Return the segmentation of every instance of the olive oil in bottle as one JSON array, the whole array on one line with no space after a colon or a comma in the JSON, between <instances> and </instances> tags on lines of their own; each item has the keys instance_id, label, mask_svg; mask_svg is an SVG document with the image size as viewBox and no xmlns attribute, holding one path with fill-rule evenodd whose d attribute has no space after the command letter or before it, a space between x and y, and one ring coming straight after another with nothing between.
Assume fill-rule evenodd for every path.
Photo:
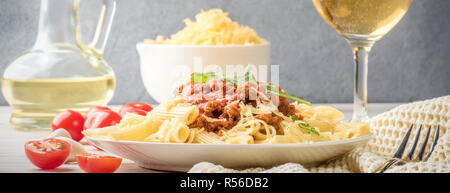
<instances>
[{"instance_id":1,"label":"olive oil in bottle","mask_svg":"<svg viewBox=\"0 0 450 193\"><path fill-rule=\"evenodd\" d=\"M115 1L104 1L97 23L96 29L91 41L85 42L82 37L80 19L79 0L41 0L41 7L37 37L33 47L14 59L5 69L1 83L3 96L12 108L10 123L16 129L30 131L37 129L47 130L51 128L51 122L55 115L62 111L69 109L82 112L93 106L106 105L112 98L115 88L115 75L113 70L103 58L103 54L115 11Z\"/></svg>"},{"instance_id":2,"label":"olive oil in bottle","mask_svg":"<svg viewBox=\"0 0 450 193\"><path fill-rule=\"evenodd\" d=\"M30 129L49 128L53 117L62 110L70 109L81 112L86 111L89 107L99 105L105 105L109 102L113 95L115 86L114 76L104 76L100 77L74 78L39 79L19 80L2 78L2 91L5 98L11 105L12 109L12 114L9 122L17 129Z\"/></svg>"}]
</instances>

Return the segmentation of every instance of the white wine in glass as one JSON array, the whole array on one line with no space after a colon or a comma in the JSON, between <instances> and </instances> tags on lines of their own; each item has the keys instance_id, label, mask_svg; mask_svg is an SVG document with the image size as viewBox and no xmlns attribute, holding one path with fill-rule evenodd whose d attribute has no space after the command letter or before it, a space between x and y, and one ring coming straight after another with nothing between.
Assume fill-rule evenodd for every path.
<instances>
[{"instance_id":1,"label":"white wine in glass","mask_svg":"<svg viewBox=\"0 0 450 193\"><path fill-rule=\"evenodd\" d=\"M390 31L402 18L406 13L413 0L312 0L316 9L326 22L342 36L347 40L352 48L354 55L354 59L355 69L354 73L355 77L354 84L354 100L352 121L362 121L368 119L367 112L367 79L368 57L370 50L374 43Z\"/></svg>"}]
</instances>

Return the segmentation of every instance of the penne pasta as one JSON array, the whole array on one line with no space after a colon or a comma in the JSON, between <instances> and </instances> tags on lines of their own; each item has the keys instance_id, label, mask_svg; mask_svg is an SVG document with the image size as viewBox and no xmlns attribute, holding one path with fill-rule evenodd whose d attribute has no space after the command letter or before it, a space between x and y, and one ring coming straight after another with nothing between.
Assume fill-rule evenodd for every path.
<instances>
[{"instance_id":1,"label":"penne pasta","mask_svg":"<svg viewBox=\"0 0 450 193\"><path fill-rule=\"evenodd\" d=\"M201 132L197 133L193 141L194 143L211 144L224 144L225 142L221 140L219 135L215 133L211 132L203 131L199 131Z\"/></svg>"},{"instance_id":2,"label":"penne pasta","mask_svg":"<svg viewBox=\"0 0 450 193\"><path fill-rule=\"evenodd\" d=\"M158 107L152 110L148 115L151 119L155 120L155 122L163 124L162 123L163 121L174 118L180 118L182 122L183 121L188 125L194 122L199 114L199 110L197 106L195 106L183 103L180 103L175 105L171 104L169 105L171 106L164 106Z\"/></svg>"},{"instance_id":3,"label":"penne pasta","mask_svg":"<svg viewBox=\"0 0 450 193\"><path fill-rule=\"evenodd\" d=\"M191 133L190 129L188 127L185 122L178 118L177 118L169 120L165 120L161 126L159 127L158 131L150 135L143 140L146 141L153 142L174 143L183 143L187 142Z\"/></svg>"}]
</instances>

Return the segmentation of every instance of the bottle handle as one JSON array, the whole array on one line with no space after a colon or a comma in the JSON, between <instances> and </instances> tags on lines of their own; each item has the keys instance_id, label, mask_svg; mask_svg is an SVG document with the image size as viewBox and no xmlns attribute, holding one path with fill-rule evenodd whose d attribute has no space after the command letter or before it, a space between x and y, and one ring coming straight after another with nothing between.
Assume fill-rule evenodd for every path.
<instances>
[{"instance_id":1,"label":"bottle handle","mask_svg":"<svg viewBox=\"0 0 450 193\"><path fill-rule=\"evenodd\" d=\"M77 45L84 51L91 52L96 56L101 57L103 53L109 34L111 26L115 13L116 8L116 4L115 0L102 0L103 2L100 13L97 25L94 36L92 40L88 45L84 44L81 40L80 21L79 0L74 0L74 5L73 5L75 13L76 22L76 33L75 31L76 41Z\"/></svg>"}]
</instances>

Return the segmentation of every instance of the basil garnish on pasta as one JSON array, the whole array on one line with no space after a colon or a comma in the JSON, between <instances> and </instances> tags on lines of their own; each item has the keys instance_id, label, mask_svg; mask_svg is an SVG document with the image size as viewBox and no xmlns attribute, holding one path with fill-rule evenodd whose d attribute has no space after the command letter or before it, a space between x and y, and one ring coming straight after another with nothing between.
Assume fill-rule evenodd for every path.
<instances>
[{"instance_id":1,"label":"basil garnish on pasta","mask_svg":"<svg viewBox=\"0 0 450 193\"><path fill-rule=\"evenodd\" d=\"M218 80L236 85L247 82L251 82L257 84L259 84L258 83L253 76L250 67L247 67L244 74L240 76L227 77L221 73L220 69L217 69L214 71L203 73L196 72L192 73L191 74L191 81L194 83L205 83L212 80ZM285 93L281 92L279 88L273 85L269 84L265 84L264 86L269 94L274 94L279 96L285 98L305 104L310 105L312 105L311 102L304 100L300 98L289 95Z\"/></svg>"},{"instance_id":2,"label":"basil garnish on pasta","mask_svg":"<svg viewBox=\"0 0 450 193\"><path fill-rule=\"evenodd\" d=\"M211 72L206 73L202 73L194 72L195 73L191 73L191 81L195 83L203 83L207 82L213 77L215 77L215 73Z\"/></svg>"},{"instance_id":3,"label":"basil garnish on pasta","mask_svg":"<svg viewBox=\"0 0 450 193\"><path fill-rule=\"evenodd\" d=\"M225 75L221 73L220 69L216 69L216 70L204 73L201 73L197 72L191 73L191 81L194 83L204 83L208 82L212 80L218 80L229 83L235 85L242 84L240 83L250 82L257 83L257 82L252 75L251 68L247 67L244 74L240 76L235 75L235 76L230 77L226 77Z\"/></svg>"},{"instance_id":4,"label":"basil garnish on pasta","mask_svg":"<svg viewBox=\"0 0 450 193\"><path fill-rule=\"evenodd\" d=\"M311 102L295 97L281 92L279 88L273 85L266 84L268 85L264 85L268 93L275 94L281 97L282 97L305 104L310 105L312 105Z\"/></svg>"},{"instance_id":5,"label":"basil garnish on pasta","mask_svg":"<svg viewBox=\"0 0 450 193\"><path fill-rule=\"evenodd\" d=\"M301 128L303 128L307 130L309 132L307 133L312 133L317 135L320 136L320 133L313 127L307 123L300 123L297 125ZM294 121L298 120L297 119L294 115L291 115L291 119Z\"/></svg>"}]
</instances>

